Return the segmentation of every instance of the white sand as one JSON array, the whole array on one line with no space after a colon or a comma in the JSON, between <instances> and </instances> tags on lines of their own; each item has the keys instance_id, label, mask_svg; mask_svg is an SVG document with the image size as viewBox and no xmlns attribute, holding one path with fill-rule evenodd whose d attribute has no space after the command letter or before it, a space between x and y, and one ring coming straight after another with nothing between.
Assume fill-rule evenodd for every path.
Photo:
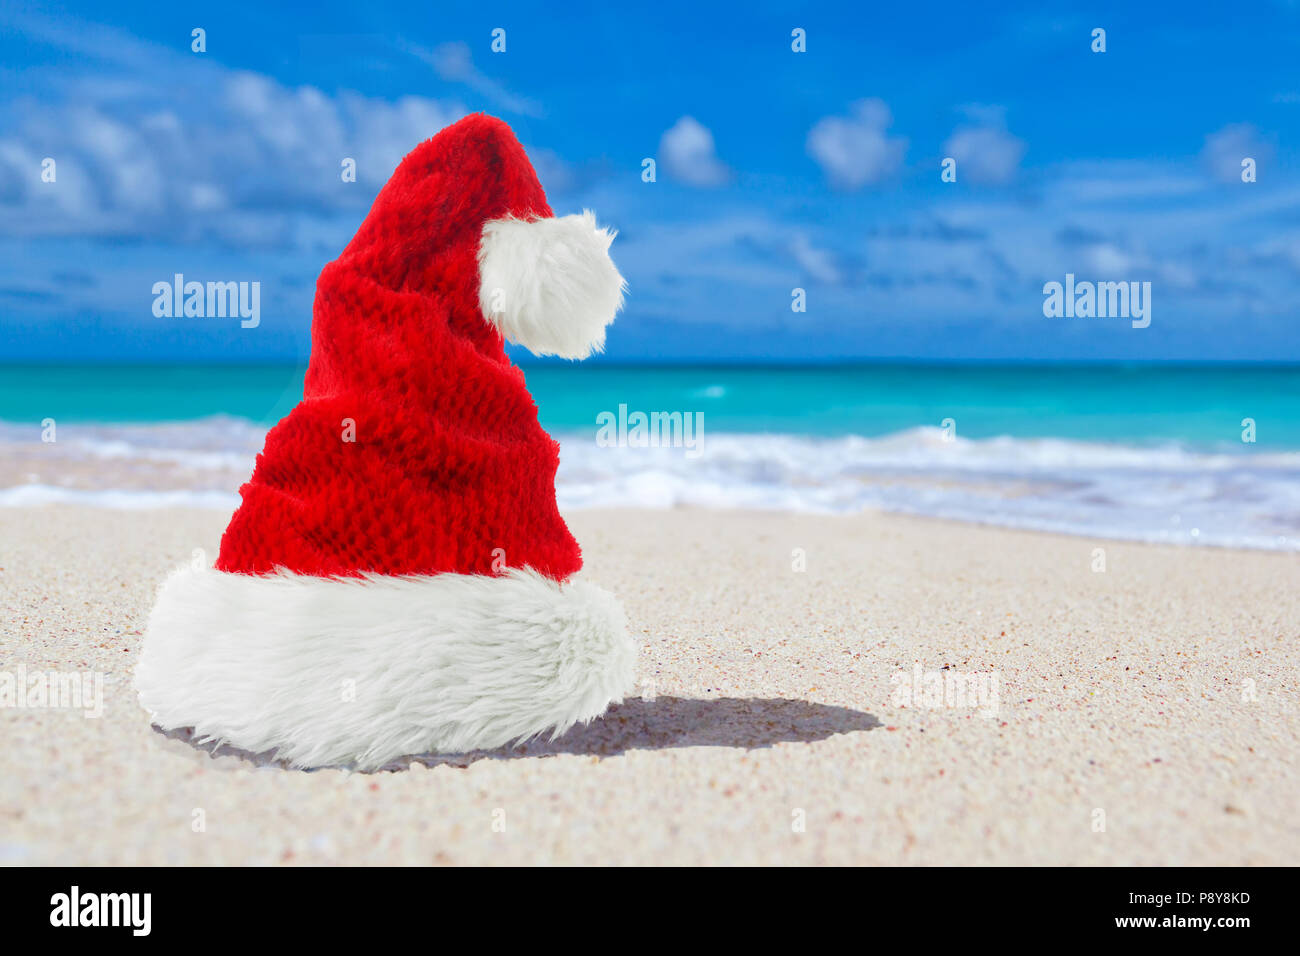
<instances>
[{"instance_id":1,"label":"white sand","mask_svg":"<svg viewBox=\"0 0 1300 956\"><path fill-rule=\"evenodd\" d=\"M1300 559L1293 555L1142 546L873 515L851 518L681 511L576 513L569 520L587 555L586 577L618 592L642 641L643 696L552 744L487 756L427 759L400 773L293 772L232 755L218 757L152 730L129 685L153 591L168 570L202 547L214 556L226 515L197 511L112 511L58 507L0 512L0 671L98 671L105 675L103 717L56 709L0 709L0 862L25 864L310 863L928 863L1227 864L1296 863L1300 847ZM903 707L891 677L914 666L957 674L996 674L999 695L994 718L971 706ZM807 572L791 571L793 548L806 552ZM1106 572L1091 571L1095 547L1105 548Z\"/></svg>"}]
</instances>

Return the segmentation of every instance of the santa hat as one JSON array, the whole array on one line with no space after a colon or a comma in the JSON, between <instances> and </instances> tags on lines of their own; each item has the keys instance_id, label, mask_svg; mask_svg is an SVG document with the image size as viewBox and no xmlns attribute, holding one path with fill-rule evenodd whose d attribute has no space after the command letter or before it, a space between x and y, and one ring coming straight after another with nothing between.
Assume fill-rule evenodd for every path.
<instances>
[{"instance_id":1,"label":"santa hat","mask_svg":"<svg viewBox=\"0 0 1300 956\"><path fill-rule=\"evenodd\" d=\"M596 717L631 688L635 653L620 606L611 594L570 577L582 567L580 549L557 510L554 487L559 447L541 427L522 372L504 355L503 336L537 353L580 358L603 348L605 329L621 306L625 283L607 254L614 234L597 227L591 212L555 218L528 158L507 125L493 117L472 114L417 147L401 162L343 255L322 270L314 304L311 353L302 402L270 431L213 567L183 567L164 583L148 624L136 676L141 702L163 729L192 728L196 738L277 755L295 765L377 767L402 755L493 748Z\"/></svg>"}]
</instances>

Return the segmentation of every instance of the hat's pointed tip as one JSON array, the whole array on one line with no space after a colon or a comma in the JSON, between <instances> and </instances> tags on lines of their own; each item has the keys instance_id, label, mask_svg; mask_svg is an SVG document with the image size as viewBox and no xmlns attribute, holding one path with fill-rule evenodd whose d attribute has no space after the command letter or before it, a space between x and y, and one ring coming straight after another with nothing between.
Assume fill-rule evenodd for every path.
<instances>
[{"instance_id":1,"label":"hat's pointed tip","mask_svg":"<svg viewBox=\"0 0 1300 956\"><path fill-rule=\"evenodd\" d=\"M391 178L406 181L425 178L450 157L457 157L462 161L470 156L477 156L491 164L498 164L508 155L517 160L527 157L522 146L510 126L498 117L479 112L469 114L446 126L410 150L398 165Z\"/></svg>"}]
</instances>

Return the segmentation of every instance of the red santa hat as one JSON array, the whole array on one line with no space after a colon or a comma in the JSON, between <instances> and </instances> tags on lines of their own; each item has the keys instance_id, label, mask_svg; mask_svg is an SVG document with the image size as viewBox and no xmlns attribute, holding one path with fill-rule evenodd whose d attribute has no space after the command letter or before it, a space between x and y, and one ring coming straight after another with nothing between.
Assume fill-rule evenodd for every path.
<instances>
[{"instance_id":1,"label":"red santa hat","mask_svg":"<svg viewBox=\"0 0 1300 956\"><path fill-rule=\"evenodd\" d=\"M322 270L314 304L311 353L302 402L270 431L213 567L184 567L165 581L149 621L135 678L142 703L161 728L192 728L197 738L278 755L296 765L377 767L402 755L493 748L596 717L631 688L635 653L620 606L610 593L570 577L582 567L580 549L557 510L554 486L559 447L541 427L522 372L504 355L503 336L539 354L581 358L603 347L605 329L621 306L625 283L607 254L614 234L598 228L591 213L554 217L528 158L507 125L492 117L472 114L417 147L401 162L343 255Z\"/></svg>"}]
</instances>

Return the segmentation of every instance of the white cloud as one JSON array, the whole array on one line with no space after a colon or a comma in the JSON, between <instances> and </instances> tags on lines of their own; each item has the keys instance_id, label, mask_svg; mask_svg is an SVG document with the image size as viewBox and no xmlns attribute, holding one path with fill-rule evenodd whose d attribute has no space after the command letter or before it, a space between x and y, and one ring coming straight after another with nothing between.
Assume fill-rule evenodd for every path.
<instances>
[{"instance_id":1,"label":"white cloud","mask_svg":"<svg viewBox=\"0 0 1300 956\"><path fill-rule=\"evenodd\" d=\"M288 87L263 75L214 67L197 83L156 84L145 80L118 80L110 102L97 98L94 80L72 82L64 99L46 104L11 104L0 140L0 179L18 184L0 195L0 235L40 236L77 235L186 240L210 237L225 241L273 242L284 235L288 214L327 216L341 209L364 206L410 149L465 113L459 105L417 97L389 101L347 92L331 97L312 87ZM53 184L40 181L40 160L47 155L56 161L57 179ZM340 174L344 158L356 160L357 184L343 183ZM32 153L32 143L40 143L41 156Z\"/></svg>"},{"instance_id":2,"label":"white cloud","mask_svg":"<svg viewBox=\"0 0 1300 956\"><path fill-rule=\"evenodd\" d=\"M1249 123L1229 124L1206 138L1201 158L1214 177L1222 182L1241 183L1242 161L1251 157L1258 164L1272 158L1272 147L1261 136L1256 128Z\"/></svg>"},{"instance_id":3,"label":"white cloud","mask_svg":"<svg viewBox=\"0 0 1300 956\"><path fill-rule=\"evenodd\" d=\"M853 190L881 181L892 174L901 166L907 147L907 139L890 135L886 132L892 124L892 116L886 104L880 99L864 99L853 104L851 117L823 117L809 132L806 145L808 154L819 163L833 186L840 189Z\"/></svg>"},{"instance_id":4,"label":"white cloud","mask_svg":"<svg viewBox=\"0 0 1300 956\"><path fill-rule=\"evenodd\" d=\"M946 156L956 159L958 180L979 184L1005 185L1014 179L1025 151L1025 143L1009 133L1006 127L1003 110L996 107L973 105L965 108L968 123L957 127L945 143L943 149Z\"/></svg>"},{"instance_id":5,"label":"white cloud","mask_svg":"<svg viewBox=\"0 0 1300 956\"><path fill-rule=\"evenodd\" d=\"M683 116L663 134L659 146L659 159L670 175L690 185L700 187L714 187L726 184L731 179L731 171L717 156L712 132L690 116Z\"/></svg>"},{"instance_id":6,"label":"white cloud","mask_svg":"<svg viewBox=\"0 0 1300 956\"><path fill-rule=\"evenodd\" d=\"M1135 269L1146 264L1142 262L1129 251L1109 242L1099 242L1085 248L1085 258L1092 271L1101 278L1111 279L1125 277Z\"/></svg>"}]
</instances>

